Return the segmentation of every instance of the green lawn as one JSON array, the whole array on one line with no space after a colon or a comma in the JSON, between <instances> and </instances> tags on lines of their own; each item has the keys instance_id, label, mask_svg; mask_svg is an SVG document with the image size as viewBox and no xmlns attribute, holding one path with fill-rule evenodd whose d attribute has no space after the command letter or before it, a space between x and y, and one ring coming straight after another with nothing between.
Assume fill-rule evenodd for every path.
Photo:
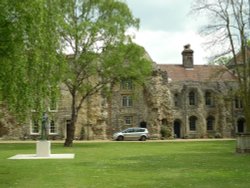
<instances>
[{"instance_id":1,"label":"green lawn","mask_svg":"<svg viewBox=\"0 0 250 188\"><path fill-rule=\"evenodd\" d=\"M195 187L200 188L204 187L243 188L250 188L250 155L241 155L235 154L235 141L209 141L207 142L120 142L96 143L75 143L72 148L64 148L62 144L52 144L52 153L75 153L75 159L29 160L8 160L7 158L17 154L30 154L35 153L35 144L29 143L21 144L0 144L0 188L8 187L39 188L126 188L161 188Z\"/></svg>"}]
</instances>

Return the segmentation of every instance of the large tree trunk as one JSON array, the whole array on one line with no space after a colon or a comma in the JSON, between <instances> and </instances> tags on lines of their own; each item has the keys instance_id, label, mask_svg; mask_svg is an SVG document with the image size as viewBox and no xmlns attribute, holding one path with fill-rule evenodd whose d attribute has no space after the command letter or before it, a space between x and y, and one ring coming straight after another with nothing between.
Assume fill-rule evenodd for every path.
<instances>
[{"instance_id":1,"label":"large tree trunk","mask_svg":"<svg viewBox=\"0 0 250 188\"><path fill-rule=\"evenodd\" d=\"M66 138L64 144L65 147L71 147L73 146L73 142L75 133L75 124L71 119L71 123L67 125Z\"/></svg>"},{"instance_id":2,"label":"large tree trunk","mask_svg":"<svg viewBox=\"0 0 250 188\"><path fill-rule=\"evenodd\" d=\"M72 103L71 116L71 120L70 124L67 125L66 138L65 143L64 141L64 146L67 147L71 147L73 146L73 142L75 135L75 126L77 119L77 111L75 105L76 107L76 96L73 92L72 97Z\"/></svg>"}]
</instances>

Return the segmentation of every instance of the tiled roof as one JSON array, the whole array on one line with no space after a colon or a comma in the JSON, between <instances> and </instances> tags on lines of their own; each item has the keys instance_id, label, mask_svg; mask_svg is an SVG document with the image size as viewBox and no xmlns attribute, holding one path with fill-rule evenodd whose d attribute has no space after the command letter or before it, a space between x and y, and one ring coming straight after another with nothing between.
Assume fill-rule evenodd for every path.
<instances>
[{"instance_id":1,"label":"tiled roof","mask_svg":"<svg viewBox=\"0 0 250 188\"><path fill-rule=\"evenodd\" d=\"M168 75L168 78L172 80L173 81L220 81L218 80L227 81L235 81L236 77L230 72L229 72L227 68L223 66L211 65L196 65L191 69L187 69L183 67L183 65L160 64L159 65L158 63L158 67L163 71L166 71Z\"/></svg>"}]
</instances>

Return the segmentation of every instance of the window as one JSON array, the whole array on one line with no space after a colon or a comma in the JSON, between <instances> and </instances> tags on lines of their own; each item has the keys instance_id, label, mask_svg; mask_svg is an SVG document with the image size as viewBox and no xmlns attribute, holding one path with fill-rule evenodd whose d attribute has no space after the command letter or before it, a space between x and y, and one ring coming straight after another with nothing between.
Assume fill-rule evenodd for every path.
<instances>
[{"instance_id":1,"label":"window","mask_svg":"<svg viewBox=\"0 0 250 188\"><path fill-rule=\"evenodd\" d=\"M124 90L132 90L133 88L132 80L123 80L121 83L121 88Z\"/></svg>"},{"instance_id":2,"label":"window","mask_svg":"<svg viewBox=\"0 0 250 188\"><path fill-rule=\"evenodd\" d=\"M39 125L38 120L34 120L33 118L32 122L31 133L34 134L39 134L40 130L40 126Z\"/></svg>"},{"instance_id":3,"label":"window","mask_svg":"<svg viewBox=\"0 0 250 188\"><path fill-rule=\"evenodd\" d=\"M131 116L125 116L124 119L124 124L127 125L132 125L133 119L133 117Z\"/></svg>"},{"instance_id":4,"label":"window","mask_svg":"<svg viewBox=\"0 0 250 188\"><path fill-rule=\"evenodd\" d=\"M211 92L206 92L205 95L205 104L208 106L212 106L213 100L212 101L212 96Z\"/></svg>"},{"instance_id":5,"label":"window","mask_svg":"<svg viewBox=\"0 0 250 188\"><path fill-rule=\"evenodd\" d=\"M189 127L190 131L196 131L196 124L197 118L195 116L191 116L189 119Z\"/></svg>"},{"instance_id":6,"label":"window","mask_svg":"<svg viewBox=\"0 0 250 188\"><path fill-rule=\"evenodd\" d=\"M213 116L209 116L206 121L207 123L207 131L211 131L214 130L214 122L215 120Z\"/></svg>"},{"instance_id":7,"label":"window","mask_svg":"<svg viewBox=\"0 0 250 188\"><path fill-rule=\"evenodd\" d=\"M239 97L235 97L235 102L234 102L236 110L237 109L242 109L243 107L242 101L243 100L239 99Z\"/></svg>"},{"instance_id":8,"label":"window","mask_svg":"<svg viewBox=\"0 0 250 188\"><path fill-rule=\"evenodd\" d=\"M145 132L145 129L136 129L136 132Z\"/></svg>"},{"instance_id":9,"label":"window","mask_svg":"<svg viewBox=\"0 0 250 188\"><path fill-rule=\"evenodd\" d=\"M126 129L126 130L122 132L125 133L132 133L136 131L132 128L128 128L130 129Z\"/></svg>"},{"instance_id":10,"label":"window","mask_svg":"<svg viewBox=\"0 0 250 188\"><path fill-rule=\"evenodd\" d=\"M53 134L57 133L55 122L54 120L51 120L50 123L49 127L50 125L49 130L50 135L51 134Z\"/></svg>"},{"instance_id":11,"label":"window","mask_svg":"<svg viewBox=\"0 0 250 188\"><path fill-rule=\"evenodd\" d=\"M56 111L57 109L57 102L55 98L54 98L50 100L49 111Z\"/></svg>"},{"instance_id":12,"label":"window","mask_svg":"<svg viewBox=\"0 0 250 188\"><path fill-rule=\"evenodd\" d=\"M196 96L194 91L191 91L189 94L189 105L196 105Z\"/></svg>"},{"instance_id":13,"label":"window","mask_svg":"<svg viewBox=\"0 0 250 188\"><path fill-rule=\"evenodd\" d=\"M50 92L49 96L50 96L48 103L48 110L51 111L57 111L58 105L57 107L58 103L57 104L58 100L58 95L55 88L50 87Z\"/></svg>"},{"instance_id":14,"label":"window","mask_svg":"<svg viewBox=\"0 0 250 188\"><path fill-rule=\"evenodd\" d=\"M180 98L178 94L176 92L174 95L174 103L175 107L181 106L180 105Z\"/></svg>"},{"instance_id":15,"label":"window","mask_svg":"<svg viewBox=\"0 0 250 188\"><path fill-rule=\"evenodd\" d=\"M122 99L122 106L125 107L131 107L133 103L132 98L131 96L123 96Z\"/></svg>"}]
</instances>

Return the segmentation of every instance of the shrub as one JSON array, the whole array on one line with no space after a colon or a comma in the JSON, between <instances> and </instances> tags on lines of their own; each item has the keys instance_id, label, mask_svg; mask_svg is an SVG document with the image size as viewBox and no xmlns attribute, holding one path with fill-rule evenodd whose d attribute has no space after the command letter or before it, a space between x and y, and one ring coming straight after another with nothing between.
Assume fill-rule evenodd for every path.
<instances>
[{"instance_id":1,"label":"shrub","mask_svg":"<svg viewBox=\"0 0 250 188\"><path fill-rule=\"evenodd\" d=\"M222 138L222 137L221 133L217 132L215 134L215 138Z\"/></svg>"},{"instance_id":2,"label":"shrub","mask_svg":"<svg viewBox=\"0 0 250 188\"><path fill-rule=\"evenodd\" d=\"M166 138L171 138L172 136L172 132L170 128L166 127L162 127L160 131L161 136L163 139Z\"/></svg>"}]
</instances>

